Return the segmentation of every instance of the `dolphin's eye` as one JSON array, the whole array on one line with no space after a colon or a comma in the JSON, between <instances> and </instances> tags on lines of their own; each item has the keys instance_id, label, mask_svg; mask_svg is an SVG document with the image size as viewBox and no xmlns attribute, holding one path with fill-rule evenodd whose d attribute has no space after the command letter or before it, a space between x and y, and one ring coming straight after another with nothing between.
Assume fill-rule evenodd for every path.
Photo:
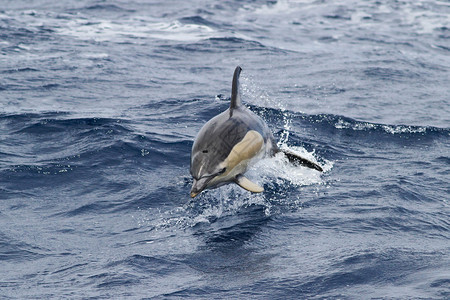
<instances>
[{"instance_id":1,"label":"dolphin's eye","mask_svg":"<svg viewBox=\"0 0 450 300\"><path fill-rule=\"evenodd\" d=\"M206 149L201 152L205 153L208 153L208 150Z\"/></svg>"},{"instance_id":2,"label":"dolphin's eye","mask_svg":"<svg viewBox=\"0 0 450 300\"><path fill-rule=\"evenodd\" d=\"M221 169L218 173L218 174L222 174L225 173L226 169L227 168L225 168Z\"/></svg>"}]
</instances>

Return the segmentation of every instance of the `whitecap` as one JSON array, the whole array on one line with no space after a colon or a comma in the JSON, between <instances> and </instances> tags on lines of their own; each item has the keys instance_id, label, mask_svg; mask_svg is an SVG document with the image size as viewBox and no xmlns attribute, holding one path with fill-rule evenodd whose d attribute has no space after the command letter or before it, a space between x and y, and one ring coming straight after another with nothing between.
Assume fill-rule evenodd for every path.
<instances>
[{"instance_id":1,"label":"whitecap","mask_svg":"<svg viewBox=\"0 0 450 300\"><path fill-rule=\"evenodd\" d=\"M414 133L425 133L428 129L425 127L416 126L400 125L391 125L375 124L367 122L350 122L339 118L334 125L335 128L340 129L350 129L358 131L381 130L385 132L393 135L397 134Z\"/></svg>"},{"instance_id":2,"label":"whitecap","mask_svg":"<svg viewBox=\"0 0 450 300\"><path fill-rule=\"evenodd\" d=\"M70 35L82 40L94 40L100 42L104 41L121 42L129 42L138 43L140 39L155 39L170 40L184 42L191 42L209 38L214 36L215 30L205 25L191 24L183 24L178 21L166 22L155 22L147 19L133 18L133 19L117 21L101 20L92 21L88 22L84 19L75 19L65 23L67 25L57 28L58 33L64 35Z\"/></svg>"},{"instance_id":3,"label":"whitecap","mask_svg":"<svg viewBox=\"0 0 450 300\"><path fill-rule=\"evenodd\" d=\"M254 13L258 15L263 15L282 14L291 13L295 11L295 7L296 8L300 7L297 5L302 4L311 4L315 2L315 0L280 0L273 4L265 4L259 7L254 9ZM252 7L248 6L244 6L244 9L251 10L252 10Z\"/></svg>"}]
</instances>

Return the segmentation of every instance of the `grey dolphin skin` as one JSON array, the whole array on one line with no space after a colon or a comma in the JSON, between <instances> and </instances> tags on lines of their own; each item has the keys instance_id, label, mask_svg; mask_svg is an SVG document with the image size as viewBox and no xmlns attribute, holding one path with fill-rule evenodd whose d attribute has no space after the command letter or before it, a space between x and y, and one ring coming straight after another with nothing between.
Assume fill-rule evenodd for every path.
<instances>
[{"instance_id":1,"label":"grey dolphin skin","mask_svg":"<svg viewBox=\"0 0 450 300\"><path fill-rule=\"evenodd\" d=\"M238 66L235 70L232 83L231 103L228 109L210 120L200 129L192 148L191 157L190 172L194 179L190 194L192 198L206 189L216 188L225 184L234 183L251 192L263 192L264 188L249 180L243 175L251 164L261 158L268 155L272 156L282 151L292 163L297 163L322 172L322 168L315 163L284 150L279 149L276 144L272 133L265 122L258 116L242 105L239 88L239 77L242 69Z\"/></svg>"}]
</instances>

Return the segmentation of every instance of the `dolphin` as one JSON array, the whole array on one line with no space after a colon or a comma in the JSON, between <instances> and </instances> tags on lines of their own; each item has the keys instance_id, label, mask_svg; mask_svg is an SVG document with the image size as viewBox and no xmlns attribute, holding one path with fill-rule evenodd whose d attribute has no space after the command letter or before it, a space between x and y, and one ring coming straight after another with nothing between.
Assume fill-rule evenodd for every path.
<instances>
[{"instance_id":1,"label":"dolphin","mask_svg":"<svg viewBox=\"0 0 450 300\"><path fill-rule=\"evenodd\" d=\"M239 79L242 68L237 66L233 75L230 108L209 120L200 130L194 142L191 153L190 172L194 180L190 194L193 198L206 189L213 189L229 183L235 183L244 189L256 193L264 192L264 188L246 178L244 174L253 163L266 156L272 156L279 152L283 152L291 162L306 166L322 172L322 168L317 164L288 151L279 149L276 144L272 133L264 121L242 104L239 86Z\"/></svg>"}]
</instances>

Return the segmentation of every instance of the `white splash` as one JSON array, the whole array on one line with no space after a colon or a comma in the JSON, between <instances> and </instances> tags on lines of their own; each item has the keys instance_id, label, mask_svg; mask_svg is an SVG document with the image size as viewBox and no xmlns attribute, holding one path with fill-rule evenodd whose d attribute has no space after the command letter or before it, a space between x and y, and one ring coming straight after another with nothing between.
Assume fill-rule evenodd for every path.
<instances>
[{"instance_id":1,"label":"white splash","mask_svg":"<svg viewBox=\"0 0 450 300\"><path fill-rule=\"evenodd\" d=\"M320 184L324 183L321 172L305 167L292 164L283 153L278 153L273 157L269 157L261 160L254 165L247 173L247 176L259 184L271 186L273 183L282 184L287 181L287 182L298 187L315 184ZM318 164L321 165L325 172L330 171L333 165L331 161L325 161L325 163L319 163L316 158L314 152L308 152L305 148L294 146L289 147L284 144L280 148L286 149Z\"/></svg>"},{"instance_id":2,"label":"white splash","mask_svg":"<svg viewBox=\"0 0 450 300\"><path fill-rule=\"evenodd\" d=\"M155 210L140 220L139 226L148 227L152 231L169 233L175 230L184 230L203 223L212 223L218 218L234 215L245 208L256 205L263 207L265 215L269 216L280 210L278 206L294 206L300 210L302 205L301 193L292 192L292 188L300 189L306 186L326 184L320 172L306 167L293 165L288 160L283 153L279 153L273 157L268 157L259 161L248 170L245 175L251 180L264 187L266 191L262 193L251 193L234 184L229 184L216 189L205 191L194 199L181 206L167 211ZM313 152L309 152L301 147L287 147L284 143L282 147L319 164ZM330 171L334 163L322 159L320 165L324 168L324 173ZM283 190L286 186L290 186L290 192Z\"/></svg>"}]
</instances>

